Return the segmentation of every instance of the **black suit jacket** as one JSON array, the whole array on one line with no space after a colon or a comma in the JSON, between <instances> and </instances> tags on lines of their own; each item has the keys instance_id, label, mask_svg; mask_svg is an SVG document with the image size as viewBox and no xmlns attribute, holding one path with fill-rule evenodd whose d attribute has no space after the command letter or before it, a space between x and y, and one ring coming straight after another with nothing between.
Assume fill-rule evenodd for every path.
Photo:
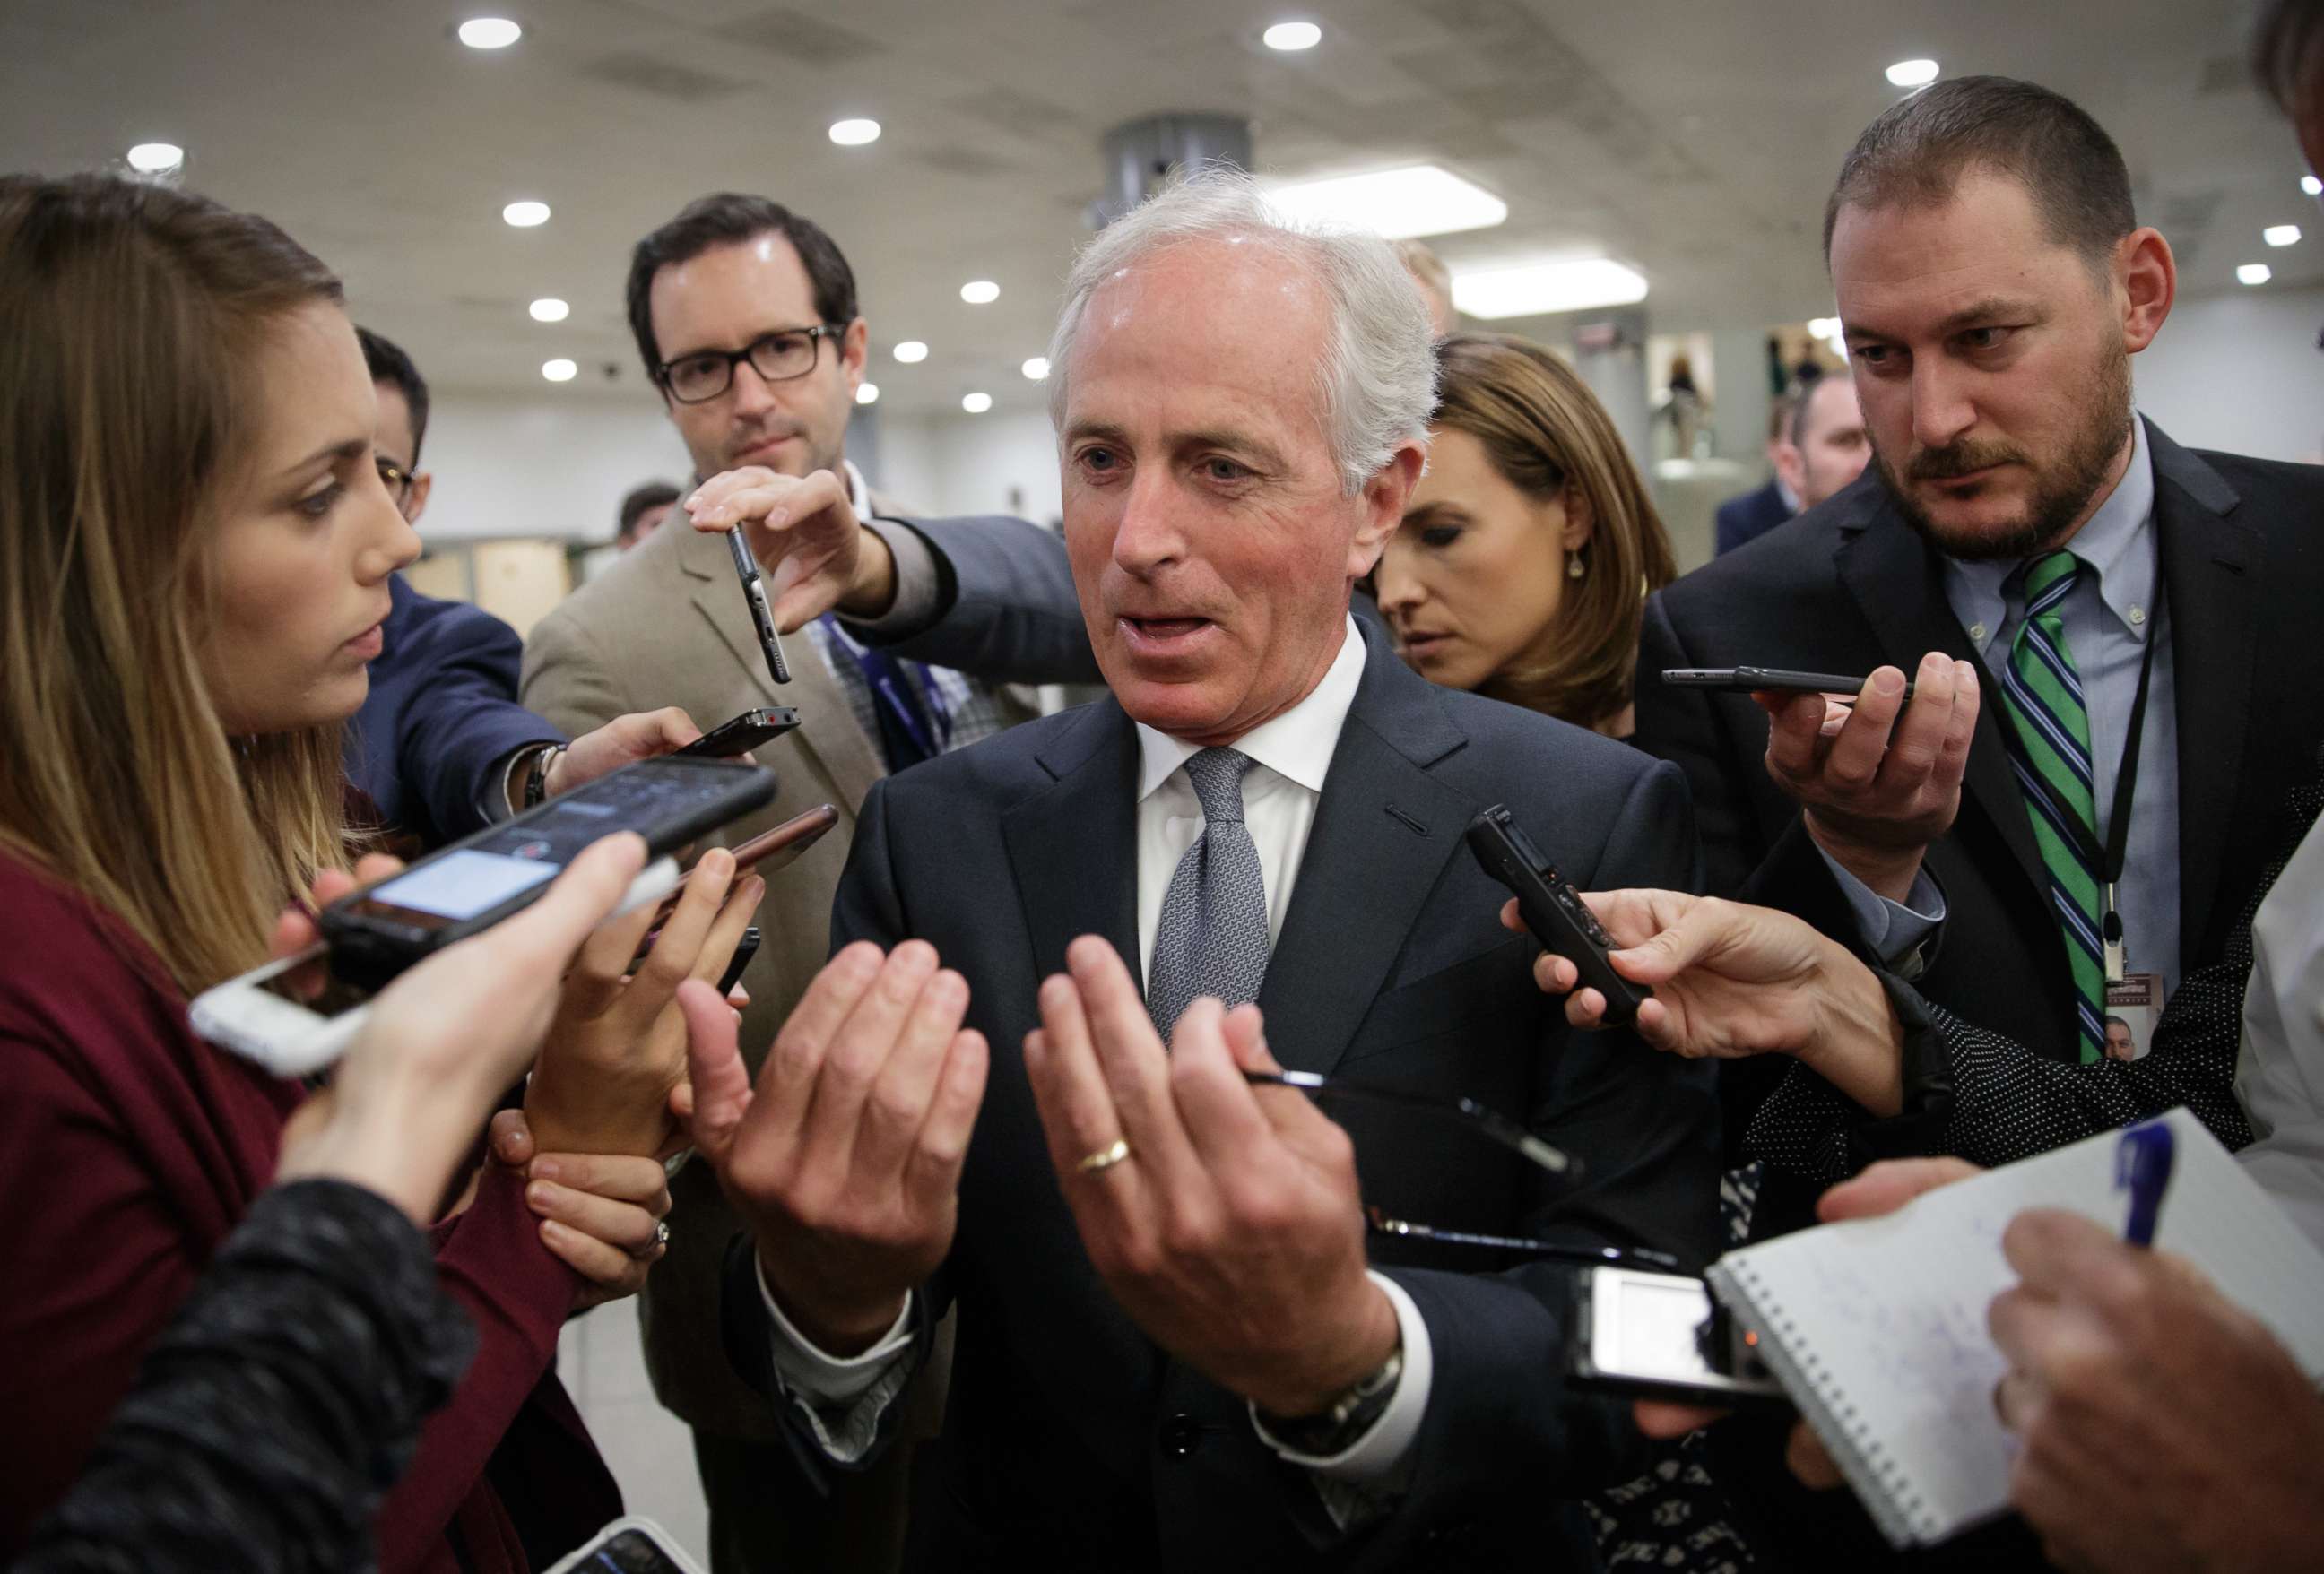
<instances>
[{"instance_id":1,"label":"black suit jacket","mask_svg":"<svg viewBox=\"0 0 2324 1574\"><path fill-rule=\"evenodd\" d=\"M412 833L431 848L482 829L490 822L481 805L503 787L497 772L514 750L531 743L566 741L561 732L517 702L522 644L510 625L471 604L428 597L413 591L400 574L391 577L392 610L383 627L383 653L370 664L370 690L347 734L345 765L352 780L374 801L388 826Z\"/></svg>"},{"instance_id":2,"label":"black suit jacket","mask_svg":"<svg viewBox=\"0 0 2324 1574\"><path fill-rule=\"evenodd\" d=\"M1759 488L1727 500L1716 510L1715 552L1721 556L1775 529L1794 516L1775 481L1771 480Z\"/></svg>"},{"instance_id":3,"label":"black suit jacket","mask_svg":"<svg viewBox=\"0 0 2324 1574\"><path fill-rule=\"evenodd\" d=\"M1561 1569L1595 1566L1568 1496L1633 1462L1626 1405L1563 1390L1571 1284L1564 1270L1375 1250L1417 1302L1430 1327L1435 1370L1412 1486L1394 1514L1350 1538L1335 1531L1305 1474L1281 1462L1254 1434L1243 1401L1166 1358L1113 1302L1089 1265L1049 1162L1019 1049L1038 1018L1035 990L1077 934L1097 933L1136 958L1136 731L1110 696L883 780L869 795L835 907L833 941L927 939L972 984L972 1019L993 1051L990 1084L964 1177L957 1242L925 1310L963 1309L945 1439L912 1530L918 1566L1278 1570L1364 1566ZM1293 898L1259 997L1273 1052L1285 1065L1491 1104L1583 1160L1585 1174L1562 1187L1462 1129L1427 1118L1345 1109L1367 1200L1420 1221L1595 1244L1648 1243L1699 1264L1716 1250L1717 1101L1703 1066L1649 1052L1628 1034L1574 1034L1529 978L1535 944L1498 926L1501 891L1474 864L1461 834L1477 809L1506 800L1561 868L1582 885L1692 886L1697 861L1680 773L1627 748L1533 713L1428 685L1375 640L1323 792ZM755 1312L747 1282L729 1302L747 1322Z\"/></svg>"},{"instance_id":4,"label":"black suit jacket","mask_svg":"<svg viewBox=\"0 0 2324 1574\"><path fill-rule=\"evenodd\" d=\"M1847 491L1761 539L1685 577L1650 600L1642 633L1637 742L1684 768L1693 789L1710 889L1787 908L1853 943L1855 925L1795 807L1766 773L1766 718L1749 697L1670 688L1657 679L1664 667L1765 665L1860 674L1885 661L1910 670L1932 649L1974 661L1978 654L1944 599L1941 558L1904 520L1870 470ZM2316 636L2324 597L2324 470L2181 448L2150 423L2146 428L2156 479L2154 519L2173 649L2180 802L2179 871L2182 977L2221 958L2242 897L2260 879L2324 728L2324 646ZM2075 1054L2071 978L2030 823L2011 772L1994 686L1987 683L1958 822L1927 855L1949 903L1943 934L1916 987L1954 1014L2057 1059ZM1740 1109L1762 1091L1749 1061L1728 1079L1729 1140L1741 1137Z\"/></svg>"}]
</instances>

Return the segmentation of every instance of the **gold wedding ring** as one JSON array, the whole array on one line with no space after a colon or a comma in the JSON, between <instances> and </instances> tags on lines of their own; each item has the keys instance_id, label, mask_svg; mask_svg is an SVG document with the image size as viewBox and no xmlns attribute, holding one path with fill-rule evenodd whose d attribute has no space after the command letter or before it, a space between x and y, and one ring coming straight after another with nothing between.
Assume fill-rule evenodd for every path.
<instances>
[{"instance_id":1,"label":"gold wedding ring","mask_svg":"<svg viewBox=\"0 0 2324 1574\"><path fill-rule=\"evenodd\" d=\"M1077 1169L1084 1173L1097 1173L1110 1168L1128 1159L1132 1152L1126 1138L1118 1138L1109 1146L1088 1155L1078 1160Z\"/></svg>"}]
</instances>

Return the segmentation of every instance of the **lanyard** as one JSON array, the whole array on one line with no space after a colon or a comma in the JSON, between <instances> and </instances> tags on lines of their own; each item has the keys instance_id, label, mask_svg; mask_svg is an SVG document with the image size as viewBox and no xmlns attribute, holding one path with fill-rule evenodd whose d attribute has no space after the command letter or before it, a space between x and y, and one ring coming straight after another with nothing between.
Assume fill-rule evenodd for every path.
<instances>
[{"instance_id":1,"label":"lanyard","mask_svg":"<svg viewBox=\"0 0 2324 1574\"><path fill-rule=\"evenodd\" d=\"M2116 777L2106 844L2101 850L2091 828L2063 814L2056 817L2063 823L2085 861L2100 874L2105 977L2108 983L2122 982L2126 972L2126 943L2117 899L2117 886L2126 861L2127 836L2155 646L2164 636L2162 617L2162 586L2157 579L2154 617L2151 620L2120 766Z\"/></svg>"},{"instance_id":2,"label":"lanyard","mask_svg":"<svg viewBox=\"0 0 2324 1574\"><path fill-rule=\"evenodd\" d=\"M932 680L917 690L904 672L902 665L882 649L856 644L828 612L823 618L835 646L853 663L875 704L901 732L920 759L932 759L940 754L952 732L952 718ZM916 759L890 760L891 771L918 761Z\"/></svg>"}]
</instances>

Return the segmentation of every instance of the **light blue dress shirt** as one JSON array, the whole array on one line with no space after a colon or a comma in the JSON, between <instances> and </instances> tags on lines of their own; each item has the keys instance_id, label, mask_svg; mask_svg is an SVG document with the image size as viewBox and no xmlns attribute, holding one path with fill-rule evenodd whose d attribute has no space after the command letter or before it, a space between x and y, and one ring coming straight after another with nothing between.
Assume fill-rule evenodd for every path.
<instances>
[{"instance_id":1,"label":"light blue dress shirt","mask_svg":"<svg viewBox=\"0 0 2324 1574\"><path fill-rule=\"evenodd\" d=\"M2098 842L2103 846L2108 835L2116 780L2147 645L2157 641L2139 753L2123 873L2117 890L2128 971L2160 972L2167 997L2180 979L2179 786L2173 655L2168 635L2169 607L2156 605L2161 584L2153 509L2155 481L2144 421L2134 419L2135 449L2121 481L2067 546L2086 566L2061 609L2066 643L2082 683L2089 726ZM1991 674L1985 703L1997 705L2013 641L2024 615L2019 562L1968 562L1948 558L1943 575L1946 599Z\"/></svg>"}]
</instances>

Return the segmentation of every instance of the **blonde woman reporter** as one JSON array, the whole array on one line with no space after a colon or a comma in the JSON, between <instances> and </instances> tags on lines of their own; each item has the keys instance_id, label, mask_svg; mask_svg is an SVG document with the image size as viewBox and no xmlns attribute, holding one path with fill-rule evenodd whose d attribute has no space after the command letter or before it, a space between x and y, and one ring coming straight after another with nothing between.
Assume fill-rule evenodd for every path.
<instances>
[{"instance_id":1,"label":"blonde woman reporter","mask_svg":"<svg viewBox=\"0 0 2324 1574\"><path fill-rule=\"evenodd\" d=\"M195 1039L186 1019L190 995L265 959L278 915L353 851L342 820L341 725L362 704L392 573L418 550L373 465L373 390L335 278L272 224L157 185L84 177L0 179L0 1252L11 1285L0 1305L0 1562L75 1477L159 1334L274 1173L286 1124L307 1094ZM383 1569L521 1571L571 1544L617 1510L619 1497L551 1369L558 1328L586 1298L636 1287L667 1201L651 1149L668 1130L663 1100L685 1071L674 985L619 982L634 938L608 928L586 947L544 1054L557 1102L528 1110L541 1151L573 1157L563 1185L528 1192L521 1176L491 1167L430 1234L437 1276L477 1330L476 1357L377 1516ZM751 881L726 901L732 863L719 861L688 886L684 931L714 976L747 916Z\"/></svg>"},{"instance_id":2,"label":"blonde woman reporter","mask_svg":"<svg viewBox=\"0 0 2324 1574\"><path fill-rule=\"evenodd\" d=\"M1618 738L1631 732L1631 685L1645 596L1674 577L1674 560L1664 527L1611 421L1590 388L1549 349L1512 336L1462 333L1439 342L1440 399L1426 470L1373 575L1379 603L1410 665L1434 682L1493 696Z\"/></svg>"}]
</instances>

